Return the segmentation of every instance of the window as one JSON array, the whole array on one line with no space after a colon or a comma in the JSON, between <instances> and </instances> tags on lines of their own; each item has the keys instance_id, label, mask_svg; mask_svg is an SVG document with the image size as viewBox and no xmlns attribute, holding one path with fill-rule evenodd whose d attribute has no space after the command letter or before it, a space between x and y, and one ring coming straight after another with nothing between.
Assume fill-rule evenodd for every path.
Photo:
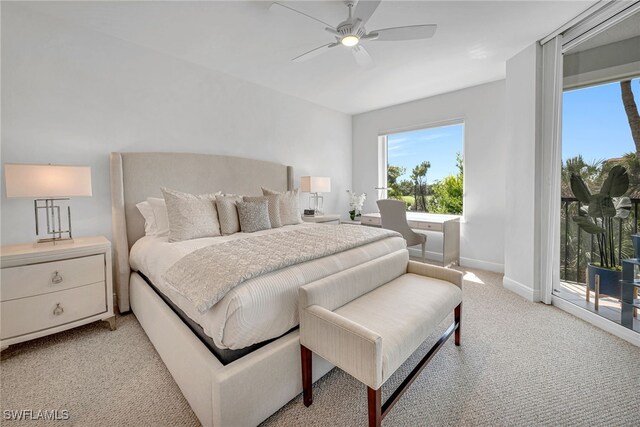
<instances>
[{"instance_id":1,"label":"window","mask_svg":"<svg viewBox=\"0 0 640 427\"><path fill-rule=\"evenodd\" d=\"M463 155L464 123L457 123L404 132L387 134L380 137L379 198L386 198L404 200L409 211L461 215L463 211Z\"/></svg>"}]
</instances>

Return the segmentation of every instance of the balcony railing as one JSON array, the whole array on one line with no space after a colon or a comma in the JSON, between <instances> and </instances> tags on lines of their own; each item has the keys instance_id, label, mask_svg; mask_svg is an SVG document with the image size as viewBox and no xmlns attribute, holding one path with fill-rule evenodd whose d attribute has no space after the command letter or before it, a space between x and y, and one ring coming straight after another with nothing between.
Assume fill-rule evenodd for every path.
<instances>
[{"instance_id":1,"label":"balcony railing","mask_svg":"<svg viewBox=\"0 0 640 427\"><path fill-rule=\"evenodd\" d=\"M597 250L597 242L593 236L580 230L577 225L571 218L577 214L582 205L575 197L561 197L561 249L560 276L561 280L582 283L586 283L586 271L587 263L599 261ZM614 241L618 249L618 265L622 265L619 260L632 257L633 249L630 235L638 233L638 218L640 199L631 199L632 206L629 217L620 221L616 220L617 232L614 236Z\"/></svg>"}]
</instances>

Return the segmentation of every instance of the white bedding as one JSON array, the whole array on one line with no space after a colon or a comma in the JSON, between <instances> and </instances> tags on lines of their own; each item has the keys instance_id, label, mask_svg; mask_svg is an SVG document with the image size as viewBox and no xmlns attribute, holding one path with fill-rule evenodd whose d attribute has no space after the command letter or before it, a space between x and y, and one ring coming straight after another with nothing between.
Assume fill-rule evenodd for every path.
<instances>
[{"instance_id":1,"label":"white bedding","mask_svg":"<svg viewBox=\"0 0 640 427\"><path fill-rule=\"evenodd\" d=\"M173 243L168 243L167 237L145 236L135 243L130 252L130 263L133 270L143 273L162 292L192 319L198 323L220 349L240 349L273 338L280 336L298 324L298 312L297 308L298 288L307 283L389 253L407 248L403 237L391 237L337 254L296 265L249 280L234 288L221 300L205 313L201 314L189 301L166 285L162 277L169 268L182 257L205 246L272 233L279 233L301 227L326 227L331 225L305 223L251 233L238 233L227 236L197 239Z\"/></svg>"}]
</instances>

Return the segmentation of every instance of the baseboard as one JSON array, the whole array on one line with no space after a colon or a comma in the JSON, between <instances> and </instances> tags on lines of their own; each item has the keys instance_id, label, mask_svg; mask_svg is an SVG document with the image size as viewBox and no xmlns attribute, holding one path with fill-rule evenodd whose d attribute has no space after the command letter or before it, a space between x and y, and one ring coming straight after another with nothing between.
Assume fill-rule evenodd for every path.
<instances>
[{"instance_id":1,"label":"baseboard","mask_svg":"<svg viewBox=\"0 0 640 427\"><path fill-rule=\"evenodd\" d=\"M585 309L560 298L552 295L552 304L560 309L569 313L595 326L620 338L636 346L640 347L640 333L634 331Z\"/></svg>"},{"instance_id":2,"label":"baseboard","mask_svg":"<svg viewBox=\"0 0 640 427\"><path fill-rule=\"evenodd\" d=\"M503 279L503 287L515 293L532 302L536 302L540 301L540 295L539 290L534 290L523 284L516 281L505 276Z\"/></svg>"},{"instance_id":3,"label":"baseboard","mask_svg":"<svg viewBox=\"0 0 640 427\"><path fill-rule=\"evenodd\" d=\"M504 273L504 265L502 264L481 260L461 257L460 262L461 266L493 272L500 273ZM443 253L427 251L425 253L427 260L442 262L443 258ZM420 259L422 257L420 248L410 247L408 249L410 256Z\"/></svg>"},{"instance_id":4,"label":"baseboard","mask_svg":"<svg viewBox=\"0 0 640 427\"><path fill-rule=\"evenodd\" d=\"M499 273L504 273L504 264L496 263L477 259L467 258L461 257L460 260L461 266L488 271Z\"/></svg>"},{"instance_id":5,"label":"baseboard","mask_svg":"<svg viewBox=\"0 0 640 427\"><path fill-rule=\"evenodd\" d=\"M426 250L425 255L425 256L427 260L436 261L442 263L443 257L442 253L427 251ZM422 254L421 249L412 247L408 247L409 254L412 258L413 257L420 259L422 258Z\"/></svg>"}]
</instances>

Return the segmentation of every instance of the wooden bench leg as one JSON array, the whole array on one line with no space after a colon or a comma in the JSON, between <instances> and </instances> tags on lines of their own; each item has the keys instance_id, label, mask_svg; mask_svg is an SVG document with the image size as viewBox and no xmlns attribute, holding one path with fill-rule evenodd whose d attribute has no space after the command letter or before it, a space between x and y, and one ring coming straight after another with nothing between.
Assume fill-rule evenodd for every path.
<instances>
[{"instance_id":1,"label":"wooden bench leg","mask_svg":"<svg viewBox=\"0 0 640 427\"><path fill-rule=\"evenodd\" d=\"M461 303L455 308L454 313L454 321L457 325L457 327L455 331L454 341L456 346L460 346L461 342L461 325L462 307L462 303Z\"/></svg>"},{"instance_id":2,"label":"wooden bench leg","mask_svg":"<svg viewBox=\"0 0 640 427\"><path fill-rule=\"evenodd\" d=\"M312 351L305 347L301 345L301 361L302 371L303 393L303 398L304 404L307 408L312 404L313 400L312 391Z\"/></svg>"},{"instance_id":3,"label":"wooden bench leg","mask_svg":"<svg viewBox=\"0 0 640 427\"><path fill-rule=\"evenodd\" d=\"M381 392L381 387L375 390L368 386L368 411L369 427L381 427L382 415Z\"/></svg>"}]
</instances>

